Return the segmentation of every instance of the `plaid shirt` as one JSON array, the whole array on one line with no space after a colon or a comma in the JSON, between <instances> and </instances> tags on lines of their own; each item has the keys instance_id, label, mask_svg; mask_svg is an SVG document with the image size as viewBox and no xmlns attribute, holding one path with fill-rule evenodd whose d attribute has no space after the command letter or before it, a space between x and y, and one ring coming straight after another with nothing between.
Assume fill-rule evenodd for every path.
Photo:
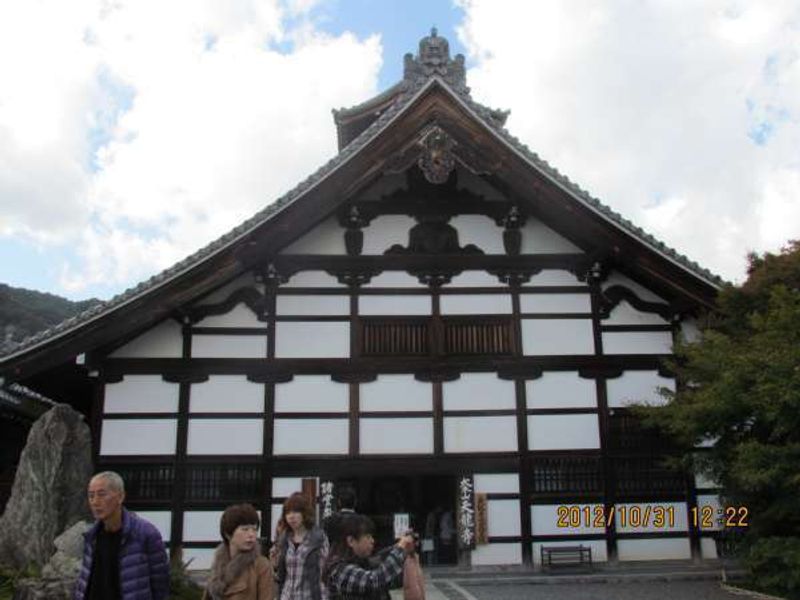
<instances>
[{"instance_id":1,"label":"plaid shirt","mask_svg":"<svg viewBox=\"0 0 800 600\"><path fill-rule=\"evenodd\" d=\"M305 583L303 576L303 568L310 549L309 536L307 535L301 545L295 546L293 542L289 541L286 551L286 578L281 587L280 600L313 600L311 587ZM319 552L319 568L321 573L329 551L329 543L325 537ZM319 582L321 589L321 600L329 600L327 588L323 583Z\"/></svg>"},{"instance_id":2,"label":"plaid shirt","mask_svg":"<svg viewBox=\"0 0 800 600\"><path fill-rule=\"evenodd\" d=\"M385 560L373 569L365 569L357 564L349 563L344 563L335 567L331 573L328 581L332 598L339 600L383 600L389 597L388 591L393 581L397 579L402 573L405 559L405 554L401 548L393 547L386 556Z\"/></svg>"}]
</instances>

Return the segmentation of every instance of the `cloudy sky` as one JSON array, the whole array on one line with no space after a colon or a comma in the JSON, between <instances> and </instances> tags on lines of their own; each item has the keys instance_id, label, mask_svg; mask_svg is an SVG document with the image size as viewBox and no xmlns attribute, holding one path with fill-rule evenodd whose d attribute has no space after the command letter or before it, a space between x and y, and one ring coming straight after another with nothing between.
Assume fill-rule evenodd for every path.
<instances>
[{"instance_id":1,"label":"cloudy sky","mask_svg":"<svg viewBox=\"0 0 800 600\"><path fill-rule=\"evenodd\" d=\"M402 58L434 24L451 41L451 51L465 53L472 96L484 104L512 110L507 127L533 150L612 208L697 262L729 280L742 280L747 251L776 251L789 239L800 238L800 1L651 0L504 2L500 0L198 0L168 2L144 0L4 0L0 10L0 282L61 294L71 298L109 297L183 258L279 197L335 154L335 133L330 109L359 103L391 85L401 77Z\"/></svg>"}]
</instances>

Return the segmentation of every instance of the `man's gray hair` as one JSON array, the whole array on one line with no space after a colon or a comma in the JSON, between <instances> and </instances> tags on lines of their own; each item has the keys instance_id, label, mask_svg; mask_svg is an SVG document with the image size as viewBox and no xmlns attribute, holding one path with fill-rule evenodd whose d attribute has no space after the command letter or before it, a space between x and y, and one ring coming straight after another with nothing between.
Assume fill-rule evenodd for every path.
<instances>
[{"instance_id":1,"label":"man's gray hair","mask_svg":"<svg viewBox=\"0 0 800 600\"><path fill-rule=\"evenodd\" d=\"M123 493L125 492L123 479L119 474L113 471L105 471L95 474L92 478L92 480L100 478L104 478L108 483L110 488L114 491Z\"/></svg>"}]
</instances>

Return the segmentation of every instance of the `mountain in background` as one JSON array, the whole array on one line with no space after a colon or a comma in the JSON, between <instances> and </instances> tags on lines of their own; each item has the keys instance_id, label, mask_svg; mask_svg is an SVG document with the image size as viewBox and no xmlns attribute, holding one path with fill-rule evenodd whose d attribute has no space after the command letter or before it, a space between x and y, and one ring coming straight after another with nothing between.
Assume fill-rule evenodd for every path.
<instances>
[{"instance_id":1,"label":"mountain in background","mask_svg":"<svg viewBox=\"0 0 800 600\"><path fill-rule=\"evenodd\" d=\"M6 352L14 345L37 332L50 327L93 306L101 301L97 299L92 299L74 302L56 295L0 284L0 353Z\"/></svg>"}]
</instances>

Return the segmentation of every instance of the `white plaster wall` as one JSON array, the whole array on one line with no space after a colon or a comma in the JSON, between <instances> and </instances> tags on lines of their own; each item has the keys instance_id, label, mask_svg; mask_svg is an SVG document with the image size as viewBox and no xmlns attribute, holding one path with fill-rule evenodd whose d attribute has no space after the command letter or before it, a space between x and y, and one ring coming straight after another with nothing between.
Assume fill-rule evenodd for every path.
<instances>
[{"instance_id":1,"label":"white plaster wall","mask_svg":"<svg viewBox=\"0 0 800 600\"><path fill-rule=\"evenodd\" d=\"M182 560L189 563L187 569L193 571L208 570L211 566L215 549L213 548L182 548Z\"/></svg>"},{"instance_id":2,"label":"white plaster wall","mask_svg":"<svg viewBox=\"0 0 800 600\"><path fill-rule=\"evenodd\" d=\"M221 541L219 530L220 519L223 511L185 511L184 516L183 529L184 541L193 542L198 542Z\"/></svg>"},{"instance_id":3,"label":"white plaster wall","mask_svg":"<svg viewBox=\"0 0 800 600\"><path fill-rule=\"evenodd\" d=\"M190 385L190 412L264 412L264 385L248 381L246 377L241 375L213 375L205 382Z\"/></svg>"},{"instance_id":4,"label":"white plaster wall","mask_svg":"<svg viewBox=\"0 0 800 600\"><path fill-rule=\"evenodd\" d=\"M265 329L264 335L244 335L240 336L232 335L192 335L192 358L266 358L267 352L267 337Z\"/></svg>"},{"instance_id":5,"label":"white plaster wall","mask_svg":"<svg viewBox=\"0 0 800 600\"><path fill-rule=\"evenodd\" d=\"M657 302L666 303L665 300L644 286L626 276L621 273L615 271L610 273L606 280L600 287L604 290L615 285L621 285L631 290L642 300L649 302Z\"/></svg>"},{"instance_id":6,"label":"white plaster wall","mask_svg":"<svg viewBox=\"0 0 800 600\"><path fill-rule=\"evenodd\" d=\"M349 445L349 424L348 419L276 419L274 423L274 445L273 454L278 455L347 454Z\"/></svg>"},{"instance_id":7,"label":"white plaster wall","mask_svg":"<svg viewBox=\"0 0 800 600\"><path fill-rule=\"evenodd\" d=\"M544 408L595 408L597 404L595 380L582 378L574 371L554 372L544 372L539 379L525 381L527 407L531 409Z\"/></svg>"},{"instance_id":8,"label":"white plaster wall","mask_svg":"<svg viewBox=\"0 0 800 600\"><path fill-rule=\"evenodd\" d=\"M102 428L100 454L105 456L120 455L149 455L174 454L176 447L177 419L117 419L113 420L105 419Z\"/></svg>"},{"instance_id":9,"label":"white plaster wall","mask_svg":"<svg viewBox=\"0 0 800 600\"><path fill-rule=\"evenodd\" d=\"M275 409L276 413L289 412L349 412L349 385L335 382L329 376L319 375L310 376L296 376L291 382L276 384L275 389Z\"/></svg>"},{"instance_id":10,"label":"white plaster wall","mask_svg":"<svg viewBox=\"0 0 800 600\"><path fill-rule=\"evenodd\" d=\"M359 388L360 398L360 411L432 411L432 384L415 380L412 375L381 375L373 382L361 384Z\"/></svg>"},{"instance_id":11,"label":"white plaster wall","mask_svg":"<svg viewBox=\"0 0 800 600\"><path fill-rule=\"evenodd\" d=\"M471 553L471 565L476 566L503 565L517 565L522 563L521 545L518 543L492 543L478 546Z\"/></svg>"},{"instance_id":12,"label":"white plaster wall","mask_svg":"<svg viewBox=\"0 0 800 600\"><path fill-rule=\"evenodd\" d=\"M488 500L487 507L488 534L490 537L497 536L521 536L520 508L520 500L504 499L502 500Z\"/></svg>"},{"instance_id":13,"label":"white plaster wall","mask_svg":"<svg viewBox=\"0 0 800 600\"><path fill-rule=\"evenodd\" d=\"M503 473L501 474L474 474L473 478L474 482L474 488L476 493L519 493L519 477L517 473Z\"/></svg>"},{"instance_id":14,"label":"white plaster wall","mask_svg":"<svg viewBox=\"0 0 800 600\"><path fill-rule=\"evenodd\" d=\"M400 419L360 418L360 440L359 445L361 454L433 454L433 418L406 418Z\"/></svg>"},{"instance_id":15,"label":"white plaster wall","mask_svg":"<svg viewBox=\"0 0 800 600\"><path fill-rule=\"evenodd\" d=\"M693 318L685 318L680 324L681 333L684 341L688 343L695 343L700 341L702 336L697 320Z\"/></svg>"},{"instance_id":16,"label":"white plaster wall","mask_svg":"<svg viewBox=\"0 0 800 600\"><path fill-rule=\"evenodd\" d=\"M671 332L602 332L604 354L671 354L673 344Z\"/></svg>"},{"instance_id":17,"label":"white plaster wall","mask_svg":"<svg viewBox=\"0 0 800 600\"><path fill-rule=\"evenodd\" d=\"M350 354L350 325L346 322L278 322L276 326L276 358L347 358Z\"/></svg>"},{"instance_id":18,"label":"white plaster wall","mask_svg":"<svg viewBox=\"0 0 800 600\"><path fill-rule=\"evenodd\" d=\"M571 355L594 354L594 343L592 323L591 319L523 319L521 324L522 328L523 348L525 355Z\"/></svg>"},{"instance_id":19,"label":"white plaster wall","mask_svg":"<svg viewBox=\"0 0 800 600\"><path fill-rule=\"evenodd\" d=\"M507 287L507 285L500 282L498 278L484 271L465 271L461 274L453 277L448 287Z\"/></svg>"},{"instance_id":20,"label":"white plaster wall","mask_svg":"<svg viewBox=\"0 0 800 600\"><path fill-rule=\"evenodd\" d=\"M591 298L589 294L521 294L520 301L521 312L526 313L591 313Z\"/></svg>"},{"instance_id":21,"label":"white plaster wall","mask_svg":"<svg viewBox=\"0 0 800 600\"><path fill-rule=\"evenodd\" d=\"M607 380L607 386L608 406L612 408L628 406L635 403L646 403L660 406L665 404L666 400L658 392L658 388L663 387L675 391L675 379L662 377L655 371L625 371L620 377Z\"/></svg>"},{"instance_id":22,"label":"white plaster wall","mask_svg":"<svg viewBox=\"0 0 800 600\"><path fill-rule=\"evenodd\" d=\"M445 411L462 410L501 409L512 409L516 407L515 385L513 381L499 379L495 373L463 373L459 379L442 383L443 397L443 407Z\"/></svg>"},{"instance_id":23,"label":"white plaster wall","mask_svg":"<svg viewBox=\"0 0 800 600\"><path fill-rule=\"evenodd\" d=\"M655 313L641 312L626 301L623 300L613 309L608 318L602 321L602 325L666 325L670 322Z\"/></svg>"},{"instance_id":24,"label":"white plaster wall","mask_svg":"<svg viewBox=\"0 0 800 600\"><path fill-rule=\"evenodd\" d=\"M385 271L373 278L365 287L374 288L386 287L413 288L419 288L426 287L421 284L417 278L412 276L405 272L401 271Z\"/></svg>"},{"instance_id":25,"label":"white plaster wall","mask_svg":"<svg viewBox=\"0 0 800 600\"><path fill-rule=\"evenodd\" d=\"M526 254L572 253L583 253L580 248L538 220L530 217L521 231L522 235L521 253Z\"/></svg>"},{"instance_id":26,"label":"white plaster wall","mask_svg":"<svg viewBox=\"0 0 800 600\"><path fill-rule=\"evenodd\" d=\"M181 325L170 319L157 325L119 348L109 355L113 358L180 358L182 354L182 338Z\"/></svg>"},{"instance_id":27,"label":"white plaster wall","mask_svg":"<svg viewBox=\"0 0 800 600\"><path fill-rule=\"evenodd\" d=\"M179 384L165 382L160 375L126 375L122 382L105 384L104 409L105 414L135 412L152 413L176 413L178 408Z\"/></svg>"},{"instance_id":28,"label":"white plaster wall","mask_svg":"<svg viewBox=\"0 0 800 600\"><path fill-rule=\"evenodd\" d=\"M346 254L344 242L344 229L339 225L335 217L330 217L293 242L280 251L280 254L300 254L339 255Z\"/></svg>"},{"instance_id":29,"label":"white plaster wall","mask_svg":"<svg viewBox=\"0 0 800 600\"><path fill-rule=\"evenodd\" d=\"M283 497L287 497L296 492L302 492L302 477L277 477L272 479L272 496L280 498Z\"/></svg>"},{"instance_id":30,"label":"white plaster wall","mask_svg":"<svg viewBox=\"0 0 800 600\"><path fill-rule=\"evenodd\" d=\"M636 503L622 503L615 505L615 519L617 533L657 533L681 531L688 531L687 507L685 502L659 502L647 503L640 502ZM671 511L671 516L674 517L672 526L670 526L670 514L662 512L659 516L664 520L661 527L655 527L656 509L666 511ZM634 527L631 523L637 519L641 525ZM634 509L634 516L630 513ZM647 515L648 508L651 513Z\"/></svg>"},{"instance_id":31,"label":"white plaster wall","mask_svg":"<svg viewBox=\"0 0 800 600\"><path fill-rule=\"evenodd\" d=\"M276 538L277 526L281 516L282 512L282 504L272 504L271 508L270 533L269 538L274 541Z\"/></svg>"},{"instance_id":32,"label":"white plaster wall","mask_svg":"<svg viewBox=\"0 0 800 600\"><path fill-rule=\"evenodd\" d=\"M429 295L419 296L360 296L358 300L359 304L359 314L364 315L430 315L432 310L431 298Z\"/></svg>"},{"instance_id":33,"label":"white plaster wall","mask_svg":"<svg viewBox=\"0 0 800 600\"><path fill-rule=\"evenodd\" d=\"M162 538L165 543L169 542L171 533L171 526L172 514L168 511L135 511L136 514L150 522L157 528Z\"/></svg>"},{"instance_id":34,"label":"white plaster wall","mask_svg":"<svg viewBox=\"0 0 800 600\"><path fill-rule=\"evenodd\" d=\"M450 453L473 452L491 452L514 451L518 450L517 441L516 418L512 416L491 417L444 417L444 451Z\"/></svg>"},{"instance_id":35,"label":"white plaster wall","mask_svg":"<svg viewBox=\"0 0 800 600\"><path fill-rule=\"evenodd\" d=\"M459 243L462 247L472 243L487 254L505 254L502 238L503 228L497 226L493 219L482 215L459 215L451 219L450 223L458 232Z\"/></svg>"},{"instance_id":36,"label":"white plaster wall","mask_svg":"<svg viewBox=\"0 0 800 600\"><path fill-rule=\"evenodd\" d=\"M266 323L258 320L256 314L243 302L238 304L227 313L220 315L212 315L203 319L196 324L197 327L231 327L266 328Z\"/></svg>"},{"instance_id":37,"label":"white plaster wall","mask_svg":"<svg viewBox=\"0 0 800 600\"><path fill-rule=\"evenodd\" d=\"M347 286L338 282L337 278L323 271L301 271L291 276L288 282L281 285L281 288L296 288L300 287L319 288L342 288Z\"/></svg>"},{"instance_id":38,"label":"white plaster wall","mask_svg":"<svg viewBox=\"0 0 800 600\"><path fill-rule=\"evenodd\" d=\"M602 508L601 504L555 504L553 505L534 505L530 507L531 513L531 530L533 535L574 535L605 534L605 527L594 527L596 511ZM559 509L562 505L568 508L577 507L581 516L580 527L559 527ZM588 528L583 510L588 505L590 518ZM569 525L569 519L566 524Z\"/></svg>"},{"instance_id":39,"label":"white plaster wall","mask_svg":"<svg viewBox=\"0 0 800 600\"><path fill-rule=\"evenodd\" d=\"M276 299L276 314L280 316L290 315L294 316L303 315L349 315L349 297L345 295L331 296L307 296L279 295Z\"/></svg>"},{"instance_id":40,"label":"white plaster wall","mask_svg":"<svg viewBox=\"0 0 800 600\"><path fill-rule=\"evenodd\" d=\"M605 540L582 540L578 542L577 541L560 541L536 542L532 544L532 548L533 562L534 566L541 566L541 547L566 546L582 545L591 548L593 563L607 561L607 550Z\"/></svg>"},{"instance_id":41,"label":"white plaster wall","mask_svg":"<svg viewBox=\"0 0 800 600\"><path fill-rule=\"evenodd\" d=\"M592 414L571 415L529 415L527 419L528 426L529 450L595 449L600 447L598 421L597 415Z\"/></svg>"},{"instance_id":42,"label":"white plaster wall","mask_svg":"<svg viewBox=\"0 0 800 600\"><path fill-rule=\"evenodd\" d=\"M585 282L579 281L575 275L568 271L564 270L546 269L535 275L524 285L535 286L577 286L588 287Z\"/></svg>"},{"instance_id":43,"label":"white plaster wall","mask_svg":"<svg viewBox=\"0 0 800 600\"><path fill-rule=\"evenodd\" d=\"M695 486L698 488L722 488L718 481L714 480L711 474L701 472L695 473Z\"/></svg>"},{"instance_id":44,"label":"white plaster wall","mask_svg":"<svg viewBox=\"0 0 800 600\"><path fill-rule=\"evenodd\" d=\"M712 538L704 537L700 539L700 543L701 557L704 559L715 559L719 558L717 551L716 541Z\"/></svg>"},{"instance_id":45,"label":"white plaster wall","mask_svg":"<svg viewBox=\"0 0 800 600\"><path fill-rule=\"evenodd\" d=\"M187 455L260 455L263 450L263 419L189 419L188 428Z\"/></svg>"},{"instance_id":46,"label":"white plaster wall","mask_svg":"<svg viewBox=\"0 0 800 600\"><path fill-rule=\"evenodd\" d=\"M216 304L225 300L235 291L241 288L251 287L255 285L259 290L263 292L263 286L255 284L254 276L252 272L246 272L212 291L193 304L193 306Z\"/></svg>"},{"instance_id":47,"label":"white plaster wall","mask_svg":"<svg viewBox=\"0 0 800 600\"><path fill-rule=\"evenodd\" d=\"M409 231L416 223L414 218L403 215L384 215L373 220L368 227L362 229L364 236L363 255L381 255L394 244L399 244L406 248L409 241Z\"/></svg>"},{"instance_id":48,"label":"white plaster wall","mask_svg":"<svg viewBox=\"0 0 800 600\"><path fill-rule=\"evenodd\" d=\"M452 314L460 315L481 314L510 314L512 310L511 296L507 294L486 294L462 295L441 295L440 302L441 313L445 315Z\"/></svg>"},{"instance_id":49,"label":"white plaster wall","mask_svg":"<svg viewBox=\"0 0 800 600\"><path fill-rule=\"evenodd\" d=\"M617 541L618 553L618 560L623 561L668 560L686 560L691 559L691 550L689 538L655 538L653 539L626 539Z\"/></svg>"},{"instance_id":50,"label":"white plaster wall","mask_svg":"<svg viewBox=\"0 0 800 600\"><path fill-rule=\"evenodd\" d=\"M718 495L697 495L697 522L700 529L710 531L719 531L725 521L726 514L724 512L723 506ZM711 527L704 526L703 510L708 510L703 507L709 507L713 510L712 525Z\"/></svg>"}]
</instances>

